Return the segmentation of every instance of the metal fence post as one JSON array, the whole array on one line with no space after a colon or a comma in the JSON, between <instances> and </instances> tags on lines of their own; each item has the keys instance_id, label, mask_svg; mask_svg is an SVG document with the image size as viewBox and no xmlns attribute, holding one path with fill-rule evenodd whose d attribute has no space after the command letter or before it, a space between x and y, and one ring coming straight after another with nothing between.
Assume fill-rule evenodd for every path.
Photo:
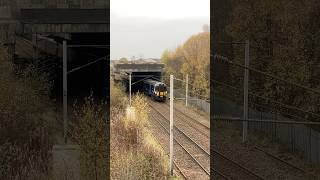
<instances>
[{"instance_id":1,"label":"metal fence post","mask_svg":"<svg viewBox=\"0 0 320 180\"><path fill-rule=\"evenodd\" d=\"M169 163L170 174L172 177L173 173L173 77L174 79L173 75L170 75L170 165Z\"/></svg>"},{"instance_id":2,"label":"metal fence post","mask_svg":"<svg viewBox=\"0 0 320 180\"><path fill-rule=\"evenodd\" d=\"M308 140L309 144L308 143L309 147L309 159L312 164L312 146L311 139L312 135L311 137L312 133L311 135L312 132L311 127L308 127L309 131L309 142Z\"/></svg>"},{"instance_id":3,"label":"metal fence post","mask_svg":"<svg viewBox=\"0 0 320 180\"><path fill-rule=\"evenodd\" d=\"M33 34L32 37L33 51L33 58L36 62L37 61L38 55L36 54L38 54L37 50L38 52L37 47L37 40L38 42L37 38L37 34Z\"/></svg>"},{"instance_id":4,"label":"metal fence post","mask_svg":"<svg viewBox=\"0 0 320 180\"><path fill-rule=\"evenodd\" d=\"M185 99L186 97L185 105L188 106L188 73L186 76L186 96Z\"/></svg>"},{"instance_id":5,"label":"metal fence post","mask_svg":"<svg viewBox=\"0 0 320 180\"><path fill-rule=\"evenodd\" d=\"M291 139L290 137L291 141L291 150L293 153L295 148L294 145L294 135L293 128L293 124L290 125L290 129ZM289 129L289 124L288 127Z\"/></svg>"},{"instance_id":6,"label":"metal fence post","mask_svg":"<svg viewBox=\"0 0 320 180\"><path fill-rule=\"evenodd\" d=\"M67 106L67 44L65 40L63 42L63 110L64 128L64 140L66 144L67 142L67 128L68 124Z\"/></svg>"},{"instance_id":7,"label":"metal fence post","mask_svg":"<svg viewBox=\"0 0 320 180\"><path fill-rule=\"evenodd\" d=\"M248 121L247 123L248 115L248 89L249 71L249 42L250 41L246 40L245 47L245 68L246 66L244 77L244 106L243 111L244 109L243 116L244 119L243 124L243 141L244 143L247 139L248 127Z\"/></svg>"},{"instance_id":8,"label":"metal fence post","mask_svg":"<svg viewBox=\"0 0 320 180\"><path fill-rule=\"evenodd\" d=\"M130 102L129 103L131 107L131 100L132 102L131 95L131 84L132 78L132 74L130 71L129 78L129 100Z\"/></svg>"}]
</instances>

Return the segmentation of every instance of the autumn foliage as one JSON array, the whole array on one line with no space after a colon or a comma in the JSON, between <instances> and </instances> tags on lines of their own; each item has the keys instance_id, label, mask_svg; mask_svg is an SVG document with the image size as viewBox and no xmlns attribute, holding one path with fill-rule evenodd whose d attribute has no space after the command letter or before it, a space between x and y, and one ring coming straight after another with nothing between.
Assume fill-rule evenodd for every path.
<instances>
[{"instance_id":1,"label":"autumn foliage","mask_svg":"<svg viewBox=\"0 0 320 180\"><path fill-rule=\"evenodd\" d=\"M183 79L188 74L191 87L191 93L194 95L199 96L203 98L209 99L210 95L210 48L210 32L203 32L192 36L184 43L180 46L173 50L166 50L163 54L161 60L166 66L166 78L170 74L172 74L179 78Z\"/></svg>"}]
</instances>

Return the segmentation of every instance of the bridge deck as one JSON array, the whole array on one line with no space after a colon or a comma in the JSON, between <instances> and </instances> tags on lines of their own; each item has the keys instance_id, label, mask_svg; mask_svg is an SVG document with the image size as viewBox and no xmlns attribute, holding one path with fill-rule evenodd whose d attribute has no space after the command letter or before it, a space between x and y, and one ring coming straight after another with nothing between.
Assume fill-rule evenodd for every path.
<instances>
[{"instance_id":1,"label":"bridge deck","mask_svg":"<svg viewBox=\"0 0 320 180\"><path fill-rule=\"evenodd\" d=\"M45 9L21 9L21 17L20 19L22 23L33 24L109 24L109 10L107 9L52 9L49 8Z\"/></svg>"},{"instance_id":2,"label":"bridge deck","mask_svg":"<svg viewBox=\"0 0 320 180\"><path fill-rule=\"evenodd\" d=\"M164 66L164 64L160 63L144 63L142 64L114 64L115 72L121 73L122 72L163 72Z\"/></svg>"}]
</instances>

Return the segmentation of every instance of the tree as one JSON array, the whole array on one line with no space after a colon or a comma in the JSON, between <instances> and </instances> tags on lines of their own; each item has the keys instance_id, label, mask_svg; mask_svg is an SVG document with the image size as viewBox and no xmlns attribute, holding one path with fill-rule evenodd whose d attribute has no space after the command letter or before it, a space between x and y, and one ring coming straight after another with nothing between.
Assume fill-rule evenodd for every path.
<instances>
[{"instance_id":1,"label":"tree","mask_svg":"<svg viewBox=\"0 0 320 180\"><path fill-rule=\"evenodd\" d=\"M126 59L128 58L123 57L119 59L119 62L122 63L127 63L130 62Z\"/></svg>"},{"instance_id":2,"label":"tree","mask_svg":"<svg viewBox=\"0 0 320 180\"><path fill-rule=\"evenodd\" d=\"M320 7L316 0L297 1L283 0L275 1L253 0L242 1L240 0L232 0L232 13L231 20L226 29L228 34L236 41L250 40L250 66L254 68L282 78L308 87L319 88L319 83L317 86L316 76L320 74L318 68L320 55L319 51L320 39L320 34L318 30L320 25L319 11ZM282 83L259 73L250 72L250 91L257 93L261 95L273 98L283 103L314 110L319 112L319 103L316 99L320 97L301 88L286 83ZM233 61L244 64L244 50L238 45L234 45ZM243 76L243 69L239 68L230 69L232 75L233 83L237 83L238 79Z\"/></svg>"},{"instance_id":3,"label":"tree","mask_svg":"<svg viewBox=\"0 0 320 180\"><path fill-rule=\"evenodd\" d=\"M210 32L203 32L192 36L182 45L178 47L173 51L167 50L163 53L161 60L166 66L166 74L173 74L180 78L184 78L188 73L189 79L191 86L193 95L209 98L210 90L209 91L210 61Z\"/></svg>"}]
</instances>

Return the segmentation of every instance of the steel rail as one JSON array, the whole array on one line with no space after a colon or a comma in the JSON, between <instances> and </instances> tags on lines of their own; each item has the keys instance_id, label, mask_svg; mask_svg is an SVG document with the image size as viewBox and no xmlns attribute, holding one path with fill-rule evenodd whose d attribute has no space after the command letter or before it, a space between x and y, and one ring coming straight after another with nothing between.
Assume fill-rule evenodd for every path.
<instances>
[{"instance_id":1,"label":"steel rail","mask_svg":"<svg viewBox=\"0 0 320 180\"><path fill-rule=\"evenodd\" d=\"M209 127L198 121L192 117L184 113L179 109L174 107L175 110L179 112L184 116L190 119L191 120L193 120L199 123L199 125L200 125L209 130L210 130L210 127ZM165 104L168 106L169 106L166 102Z\"/></svg>"},{"instance_id":2,"label":"steel rail","mask_svg":"<svg viewBox=\"0 0 320 180\"><path fill-rule=\"evenodd\" d=\"M205 173L210 176L210 172L208 172L208 170L204 167L203 166L184 146L175 138L174 137L174 141L188 154L191 158ZM164 130L168 133L166 134L169 134L169 132L165 126L157 119L159 118L155 118L154 115L152 115L154 118L158 123L159 124L160 124L163 129L166 129Z\"/></svg>"},{"instance_id":3,"label":"steel rail","mask_svg":"<svg viewBox=\"0 0 320 180\"><path fill-rule=\"evenodd\" d=\"M293 121L288 121L272 120L264 120L252 119L250 118L246 120L243 119L238 117L233 117L217 116L213 116L212 120L219 121L219 120L224 121L236 121L240 122L244 121L251 122L257 122L270 123L287 124L292 124L309 125L320 125L320 122L309 122Z\"/></svg>"},{"instance_id":4,"label":"steel rail","mask_svg":"<svg viewBox=\"0 0 320 180\"><path fill-rule=\"evenodd\" d=\"M195 124L197 125L201 125L199 126L204 127L209 130L210 133L210 128L206 126L200 122L185 114L183 112L176 108L173 109L177 111L181 114L176 113L178 114L175 114L182 119L183 119L182 116L188 117L187 118L189 123L190 122L194 124L195 126ZM190 125L190 126L198 132L207 137L210 138L210 134L209 136L202 131L200 129ZM165 103L167 107L168 105L169 107L169 105Z\"/></svg>"},{"instance_id":5,"label":"steel rail","mask_svg":"<svg viewBox=\"0 0 320 180\"><path fill-rule=\"evenodd\" d=\"M227 180L231 180L231 179L219 171L215 169L212 167L210 169L217 174Z\"/></svg>"},{"instance_id":6,"label":"steel rail","mask_svg":"<svg viewBox=\"0 0 320 180\"><path fill-rule=\"evenodd\" d=\"M230 159L221 153L216 150L212 149L213 152L229 162L232 162L230 163L234 164L240 168L247 172L247 174L250 174L255 177L259 179L263 179L261 180L265 179L263 178L246 168L247 167L242 166L238 163ZM199 148L203 151L208 155L210 156L210 154L206 151L197 143L193 140L177 127L175 125L174 128L178 130L180 132L191 141L199 147L197 148ZM164 118L168 122L166 117L155 108L151 105L149 104L152 108L153 109Z\"/></svg>"},{"instance_id":7,"label":"steel rail","mask_svg":"<svg viewBox=\"0 0 320 180\"><path fill-rule=\"evenodd\" d=\"M221 153L216 150L212 149L210 150L213 151L213 152L229 162L233 163L235 165L246 172L247 173L259 179L264 180L264 178L258 175L245 167L234 161L230 159Z\"/></svg>"},{"instance_id":8,"label":"steel rail","mask_svg":"<svg viewBox=\"0 0 320 180\"><path fill-rule=\"evenodd\" d=\"M309 175L314 177L316 176L312 174L307 172L303 169L296 166L278 157L260 148L256 146L253 148L257 149L257 150L262 152L268 156L281 162L292 168L301 172L307 175Z\"/></svg>"},{"instance_id":9,"label":"steel rail","mask_svg":"<svg viewBox=\"0 0 320 180\"><path fill-rule=\"evenodd\" d=\"M180 165L179 167L175 160L173 160L174 167L175 165L176 167L180 173L183 177L185 179L187 179L186 175L183 173L180 167ZM162 143L159 143L160 147L164 150L165 148L160 144ZM151 135L152 137L158 140L158 138L156 138L152 133ZM170 156L168 155L170 154L166 153L167 156Z\"/></svg>"},{"instance_id":10,"label":"steel rail","mask_svg":"<svg viewBox=\"0 0 320 180\"><path fill-rule=\"evenodd\" d=\"M203 147L196 142L184 132L178 128L178 127L174 125L174 128L179 132L184 135L187 139L193 143L207 155L210 157L210 153L206 151ZM153 109L160 115L168 122L168 119L164 116L166 115L164 115L155 108L152 106L151 105L152 109Z\"/></svg>"}]
</instances>

